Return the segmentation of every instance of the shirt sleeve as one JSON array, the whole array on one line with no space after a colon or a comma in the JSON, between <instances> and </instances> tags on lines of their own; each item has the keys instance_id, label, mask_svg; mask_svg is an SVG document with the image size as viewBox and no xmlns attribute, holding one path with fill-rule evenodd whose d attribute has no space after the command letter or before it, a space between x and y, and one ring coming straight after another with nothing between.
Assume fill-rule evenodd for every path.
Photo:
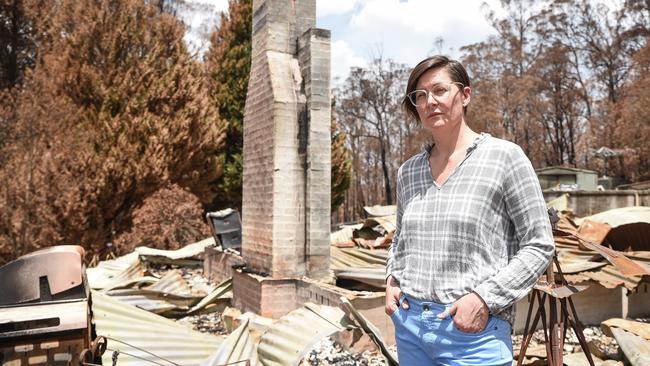
<instances>
[{"instance_id":1,"label":"shirt sleeve","mask_svg":"<svg viewBox=\"0 0 650 366\"><path fill-rule=\"evenodd\" d=\"M402 172L403 166L398 170L397 179L396 190L397 194L396 201L396 229L393 236L390 247L388 251L386 269L386 279L391 275L394 268L394 259L397 247L398 247L399 237L401 229L401 224L403 212L403 201L401 192L403 184Z\"/></svg>"},{"instance_id":2,"label":"shirt sleeve","mask_svg":"<svg viewBox=\"0 0 650 366\"><path fill-rule=\"evenodd\" d=\"M547 269L554 252L554 241L546 204L544 200L539 182L531 163L520 148L516 146L509 154L509 160L506 165L503 187L505 208L514 228L518 244L515 250L516 254L511 258L507 266L477 286L474 291L484 300L491 313L497 314L508 307L528 293L542 273Z\"/></svg>"}]
</instances>

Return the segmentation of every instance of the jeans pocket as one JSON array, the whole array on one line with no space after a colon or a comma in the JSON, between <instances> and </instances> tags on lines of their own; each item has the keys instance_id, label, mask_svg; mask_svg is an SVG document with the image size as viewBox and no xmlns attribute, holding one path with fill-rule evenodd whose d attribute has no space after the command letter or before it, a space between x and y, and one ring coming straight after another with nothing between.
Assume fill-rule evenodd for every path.
<instances>
[{"instance_id":1,"label":"jeans pocket","mask_svg":"<svg viewBox=\"0 0 650 366\"><path fill-rule=\"evenodd\" d=\"M487 333L494 332L497 328L496 321L496 317L490 315L487 322L485 327L481 331L474 333L467 332L460 330L453 322L453 318L451 323L452 325L452 331L458 334L471 337L482 336Z\"/></svg>"}]
</instances>

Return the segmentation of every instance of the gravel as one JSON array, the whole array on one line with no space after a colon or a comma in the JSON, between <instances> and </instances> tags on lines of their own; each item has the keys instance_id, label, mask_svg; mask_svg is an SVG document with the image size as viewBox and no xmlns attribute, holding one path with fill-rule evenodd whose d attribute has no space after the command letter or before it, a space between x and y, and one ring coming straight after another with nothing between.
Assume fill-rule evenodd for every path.
<instances>
[{"instance_id":1,"label":"gravel","mask_svg":"<svg viewBox=\"0 0 650 366\"><path fill-rule=\"evenodd\" d=\"M187 325L191 328L199 332L212 334L219 335L227 335L228 333L223 322L221 318L221 314L217 312L188 316L184 317L177 320L179 323Z\"/></svg>"},{"instance_id":2,"label":"gravel","mask_svg":"<svg viewBox=\"0 0 650 366\"><path fill-rule=\"evenodd\" d=\"M590 342L600 350L604 354L614 357L619 353L619 348L614 338L609 337L603 334L602 330L597 326L592 326L584 328L584 336L589 344ZM573 329L567 330L567 335L564 346L564 354L583 352L577 337ZM544 338L544 334L542 330L538 330L534 334L528 349L543 347L545 343ZM518 350L520 349L524 335L516 335L512 337L513 341L513 349Z\"/></svg>"},{"instance_id":3,"label":"gravel","mask_svg":"<svg viewBox=\"0 0 650 366\"><path fill-rule=\"evenodd\" d=\"M360 353L344 350L342 346L334 341L331 337L326 337L316 344L307 356L301 360L299 366L373 366L386 365L383 357L377 349Z\"/></svg>"}]
</instances>

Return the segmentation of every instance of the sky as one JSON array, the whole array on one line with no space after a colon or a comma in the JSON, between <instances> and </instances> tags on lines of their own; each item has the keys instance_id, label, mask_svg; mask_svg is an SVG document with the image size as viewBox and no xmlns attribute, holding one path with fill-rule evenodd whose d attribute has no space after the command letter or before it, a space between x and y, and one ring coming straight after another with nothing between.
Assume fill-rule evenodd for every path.
<instances>
[{"instance_id":1,"label":"sky","mask_svg":"<svg viewBox=\"0 0 650 366\"><path fill-rule=\"evenodd\" d=\"M495 32L485 18L484 11L490 9L500 14L499 0L466 0L460 1L422 0L321 0L317 2L317 27L331 30L332 74L334 82L344 80L352 66L364 66L373 59L378 57L389 58L412 67L428 55L442 53L455 58L460 58L460 47L482 41ZM484 1L489 8L481 8Z\"/></svg>"},{"instance_id":2,"label":"sky","mask_svg":"<svg viewBox=\"0 0 650 366\"><path fill-rule=\"evenodd\" d=\"M186 32L184 38L190 52L196 53L201 56L207 50L209 42L209 34L218 23L220 17L220 13L228 10L228 0L186 0L188 1L178 2L182 5L177 5L177 16L186 24Z\"/></svg>"},{"instance_id":3,"label":"sky","mask_svg":"<svg viewBox=\"0 0 650 366\"><path fill-rule=\"evenodd\" d=\"M461 55L459 48L482 41L495 32L485 18L485 11L491 9L501 14L499 0L465 0L461 1L445 0L317 0L317 27L331 30L331 47L332 77L334 85L342 82L347 77L350 67L357 66L365 67L370 61L379 56L392 59L411 67L429 54L442 53L458 59ZM199 4L202 11L192 12L190 23L191 30L186 36L186 40L194 43L194 50L198 49L201 42L201 34L216 23L210 23L210 12L218 12L227 10L227 0L193 0L192 3Z\"/></svg>"}]
</instances>

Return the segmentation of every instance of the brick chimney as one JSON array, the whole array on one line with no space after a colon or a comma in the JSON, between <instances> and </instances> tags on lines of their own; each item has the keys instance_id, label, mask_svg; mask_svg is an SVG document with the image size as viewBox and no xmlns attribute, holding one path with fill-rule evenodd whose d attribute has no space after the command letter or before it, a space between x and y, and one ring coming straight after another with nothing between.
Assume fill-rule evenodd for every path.
<instances>
[{"instance_id":1,"label":"brick chimney","mask_svg":"<svg viewBox=\"0 0 650 366\"><path fill-rule=\"evenodd\" d=\"M243 202L242 214L243 226L242 256L249 270L263 277L280 280L295 279L305 276L316 278L327 276L329 269L330 196L331 169L330 50L330 31L315 28L316 0L253 0L252 63L247 95L244 120Z\"/></svg>"}]
</instances>

